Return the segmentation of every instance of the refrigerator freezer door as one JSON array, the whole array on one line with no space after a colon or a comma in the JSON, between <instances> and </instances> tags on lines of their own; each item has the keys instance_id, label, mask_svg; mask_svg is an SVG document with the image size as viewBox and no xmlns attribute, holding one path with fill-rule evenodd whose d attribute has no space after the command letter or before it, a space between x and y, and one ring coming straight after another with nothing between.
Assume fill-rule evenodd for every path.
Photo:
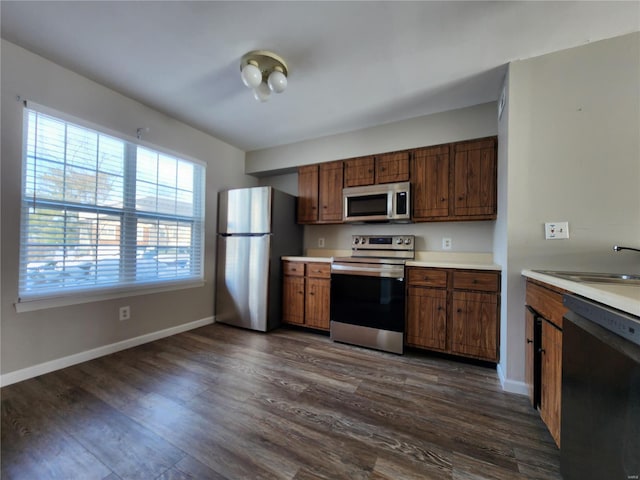
<instances>
[{"instance_id":1,"label":"refrigerator freezer door","mask_svg":"<svg viewBox=\"0 0 640 480\"><path fill-rule=\"evenodd\" d=\"M236 189L220 192L218 210L218 234L259 234L271 232L271 211L272 187L259 187Z\"/></svg>"},{"instance_id":2,"label":"refrigerator freezer door","mask_svg":"<svg viewBox=\"0 0 640 480\"><path fill-rule=\"evenodd\" d=\"M252 236L219 236L217 251L218 256L216 282L216 322L220 322L254 330L267 331L269 263L270 235Z\"/></svg>"}]
</instances>

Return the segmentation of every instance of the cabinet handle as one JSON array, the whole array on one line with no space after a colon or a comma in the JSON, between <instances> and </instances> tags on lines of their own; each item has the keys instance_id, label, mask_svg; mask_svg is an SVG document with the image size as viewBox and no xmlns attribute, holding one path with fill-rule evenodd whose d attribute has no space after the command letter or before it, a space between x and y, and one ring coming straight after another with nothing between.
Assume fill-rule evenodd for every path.
<instances>
[{"instance_id":1,"label":"cabinet handle","mask_svg":"<svg viewBox=\"0 0 640 480\"><path fill-rule=\"evenodd\" d=\"M478 282L478 280L477 279L473 279L472 282L472 284L477 284Z\"/></svg>"},{"instance_id":2,"label":"cabinet handle","mask_svg":"<svg viewBox=\"0 0 640 480\"><path fill-rule=\"evenodd\" d=\"M381 167L381 171L384 172L385 171L385 167Z\"/></svg>"},{"instance_id":3,"label":"cabinet handle","mask_svg":"<svg viewBox=\"0 0 640 480\"><path fill-rule=\"evenodd\" d=\"M368 171L369 174L373 173L373 171L374 170L370 169Z\"/></svg>"},{"instance_id":4,"label":"cabinet handle","mask_svg":"<svg viewBox=\"0 0 640 480\"><path fill-rule=\"evenodd\" d=\"M526 343L528 344L533 343L533 340L531 339L526 339Z\"/></svg>"},{"instance_id":5,"label":"cabinet handle","mask_svg":"<svg viewBox=\"0 0 640 480\"><path fill-rule=\"evenodd\" d=\"M309 295L313 295L312 296L316 294L313 292L309 292Z\"/></svg>"},{"instance_id":6,"label":"cabinet handle","mask_svg":"<svg viewBox=\"0 0 640 480\"><path fill-rule=\"evenodd\" d=\"M464 196L460 196L459 195L458 200L464 200Z\"/></svg>"},{"instance_id":7,"label":"cabinet handle","mask_svg":"<svg viewBox=\"0 0 640 480\"><path fill-rule=\"evenodd\" d=\"M460 308L458 308L457 311L457 313L462 313L462 309Z\"/></svg>"},{"instance_id":8,"label":"cabinet handle","mask_svg":"<svg viewBox=\"0 0 640 480\"><path fill-rule=\"evenodd\" d=\"M443 196L441 199L441 202L444 202L445 200L445 199Z\"/></svg>"},{"instance_id":9,"label":"cabinet handle","mask_svg":"<svg viewBox=\"0 0 640 480\"><path fill-rule=\"evenodd\" d=\"M544 354L546 353L545 350L546 349L540 348L538 349L539 353Z\"/></svg>"},{"instance_id":10,"label":"cabinet handle","mask_svg":"<svg viewBox=\"0 0 640 480\"><path fill-rule=\"evenodd\" d=\"M327 205L323 205L323 209L327 209L329 207Z\"/></svg>"},{"instance_id":11,"label":"cabinet handle","mask_svg":"<svg viewBox=\"0 0 640 480\"><path fill-rule=\"evenodd\" d=\"M444 309L440 306L438 306L437 309L437 311L441 311Z\"/></svg>"},{"instance_id":12,"label":"cabinet handle","mask_svg":"<svg viewBox=\"0 0 640 480\"><path fill-rule=\"evenodd\" d=\"M305 293L302 291L298 291L298 295L299 294L303 295Z\"/></svg>"}]
</instances>

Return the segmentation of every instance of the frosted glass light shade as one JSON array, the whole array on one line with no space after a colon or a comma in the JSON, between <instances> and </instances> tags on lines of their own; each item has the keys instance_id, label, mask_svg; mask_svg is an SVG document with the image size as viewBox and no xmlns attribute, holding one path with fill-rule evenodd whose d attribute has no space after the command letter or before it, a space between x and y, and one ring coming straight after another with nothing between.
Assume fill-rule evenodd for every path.
<instances>
[{"instance_id":1,"label":"frosted glass light shade","mask_svg":"<svg viewBox=\"0 0 640 480\"><path fill-rule=\"evenodd\" d=\"M257 88L254 89L254 95L255 99L261 102L265 102L269 99L271 91L269 87L266 83L260 83Z\"/></svg>"},{"instance_id":2,"label":"frosted glass light shade","mask_svg":"<svg viewBox=\"0 0 640 480\"><path fill-rule=\"evenodd\" d=\"M255 88L259 87L262 82L262 73L256 65L249 63L242 69L241 73L241 77L243 82L247 87L256 89Z\"/></svg>"},{"instance_id":3,"label":"frosted glass light shade","mask_svg":"<svg viewBox=\"0 0 640 480\"><path fill-rule=\"evenodd\" d=\"M287 85L287 78L284 73L278 70L274 70L268 77L268 85L270 90L275 93L282 93L286 89Z\"/></svg>"}]
</instances>

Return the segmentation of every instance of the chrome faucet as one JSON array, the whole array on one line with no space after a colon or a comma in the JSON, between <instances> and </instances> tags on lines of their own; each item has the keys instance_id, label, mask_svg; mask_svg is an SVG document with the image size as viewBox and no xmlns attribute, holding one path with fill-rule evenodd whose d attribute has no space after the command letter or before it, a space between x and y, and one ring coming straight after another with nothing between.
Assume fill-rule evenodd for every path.
<instances>
[{"instance_id":1,"label":"chrome faucet","mask_svg":"<svg viewBox=\"0 0 640 480\"><path fill-rule=\"evenodd\" d=\"M614 251L618 252L622 250L628 250L633 251L640 252L640 249L636 248L629 247L623 246L614 245L613 248Z\"/></svg>"}]
</instances>

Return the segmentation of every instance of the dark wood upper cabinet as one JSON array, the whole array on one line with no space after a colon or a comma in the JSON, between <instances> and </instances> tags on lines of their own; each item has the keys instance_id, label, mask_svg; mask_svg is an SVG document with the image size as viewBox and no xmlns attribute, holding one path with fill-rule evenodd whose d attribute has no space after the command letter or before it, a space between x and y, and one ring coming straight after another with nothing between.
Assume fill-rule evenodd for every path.
<instances>
[{"instance_id":1,"label":"dark wood upper cabinet","mask_svg":"<svg viewBox=\"0 0 640 480\"><path fill-rule=\"evenodd\" d=\"M413 217L414 221L439 220L449 216L449 153L450 149L449 145L443 145L425 148L414 151L411 164L413 199Z\"/></svg>"},{"instance_id":2,"label":"dark wood upper cabinet","mask_svg":"<svg viewBox=\"0 0 640 480\"><path fill-rule=\"evenodd\" d=\"M496 151L497 137L481 139L423 148L414 150L411 165L411 174L413 202L413 221L446 221L491 220L497 217L497 156Z\"/></svg>"},{"instance_id":3,"label":"dark wood upper cabinet","mask_svg":"<svg viewBox=\"0 0 640 480\"><path fill-rule=\"evenodd\" d=\"M402 152L397 152L375 155L375 184L390 183L409 181L409 151L400 151Z\"/></svg>"},{"instance_id":4,"label":"dark wood upper cabinet","mask_svg":"<svg viewBox=\"0 0 640 480\"><path fill-rule=\"evenodd\" d=\"M297 221L301 224L316 223L318 220L318 204L319 200L318 196L319 182L319 165L311 165L309 166L303 166L298 168L298 200Z\"/></svg>"},{"instance_id":5,"label":"dark wood upper cabinet","mask_svg":"<svg viewBox=\"0 0 640 480\"><path fill-rule=\"evenodd\" d=\"M497 136L479 139L402 151L379 154L306 166L298 167L298 223L305 224L342 223L342 188L410 181L412 190L412 220L416 222L443 221L492 220L497 217Z\"/></svg>"},{"instance_id":6,"label":"dark wood upper cabinet","mask_svg":"<svg viewBox=\"0 0 640 480\"><path fill-rule=\"evenodd\" d=\"M345 160L344 165L344 187L364 186L373 184L375 180L374 171L375 165L373 156L367 156L369 157L364 157Z\"/></svg>"},{"instance_id":7,"label":"dark wood upper cabinet","mask_svg":"<svg viewBox=\"0 0 640 480\"><path fill-rule=\"evenodd\" d=\"M453 182L454 188L454 206L453 215L457 217L495 217L497 210L497 169L496 140L493 138L481 140L455 143L454 148Z\"/></svg>"},{"instance_id":8,"label":"dark wood upper cabinet","mask_svg":"<svg viewBox=\"0 0 640 480\"><path fill-rule=\"evenodd\" d=\"M341 223L343 215L342 200L343 176L343 161L327 162L319 165L319 210L318 223Z\"/></svg>"}]
</instances>

